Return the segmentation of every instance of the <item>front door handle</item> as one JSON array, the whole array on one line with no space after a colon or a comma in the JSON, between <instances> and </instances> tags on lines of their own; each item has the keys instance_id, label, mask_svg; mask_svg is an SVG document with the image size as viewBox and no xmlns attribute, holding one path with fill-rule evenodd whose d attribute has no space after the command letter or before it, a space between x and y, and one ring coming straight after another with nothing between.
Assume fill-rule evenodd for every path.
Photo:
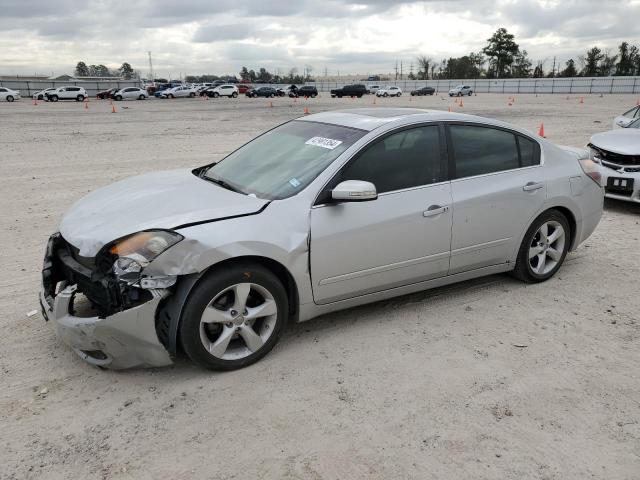
<instances>
[{"instance_id":1,"label":"front door handle","mask_svg":"<svg viewBox=\"0 0 640 480\"><path fill-rule=\"evenodd\" d=\"M528 182L523 188L524 191L534 191L540 189L544 187L543 183L532 182Z\"/></svg>"},{"instance_id":2,"label":"front door handle","mask_svg":"<svg viewBox=\"0 0 640 480\"><path fill-rule=\"evenodd\" d=\"M426 211L423 211L423 216L426 217L430 217L435 216L448 211L449 207L448 206L432 205L431 204Z\"/></svg>"}]
</instances>

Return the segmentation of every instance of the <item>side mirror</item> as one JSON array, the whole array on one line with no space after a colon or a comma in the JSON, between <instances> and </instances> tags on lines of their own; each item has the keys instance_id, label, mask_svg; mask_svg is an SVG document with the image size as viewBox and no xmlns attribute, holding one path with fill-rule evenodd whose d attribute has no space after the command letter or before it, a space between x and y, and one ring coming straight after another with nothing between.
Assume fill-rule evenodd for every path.
<instances>
[{"instance_id":1,"label":"side mirror","mask_svg":"<svg viewBox=\"0 0 640 480\"><path fill-rule=\"evenodd\" d=\"M370 182L355 180L348 180L340 183L331 191L331 196L334 201L347 202L368 201L377 199L377 193L375 185Z\"/></svg>"}]
</instances>

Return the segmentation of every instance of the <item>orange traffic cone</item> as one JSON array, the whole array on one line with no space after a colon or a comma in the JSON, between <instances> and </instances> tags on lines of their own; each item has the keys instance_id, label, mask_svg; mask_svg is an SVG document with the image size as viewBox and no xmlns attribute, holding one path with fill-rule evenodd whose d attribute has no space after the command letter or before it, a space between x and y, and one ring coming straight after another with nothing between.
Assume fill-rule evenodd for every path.
<instances>
[{"instance_id":1,"label":"orange traffic cone","mask_svg":"<svg viewBox=\"0 0 640 480\"><path fill-rule=\"evenodd\" d=\"M36 106L38 105L37 100L35 97L33 100L33 105Z\"/></svg>"},{"instance_id":2,"label":"orange traffic cone","mask_svg":"<svg viewBox=\"0 0 640 480\"><path fill-rule=\"evenodd\" d=\"M451 106L448 107L448 112L451 112Z\"/></svg>"},{"instance_id":3,"label":"orange traffic cone","mask_svg":"<svg viewBox=\"0 0 640 480\"><path fill-rule=\"evenodd\" d=\"M459 106L461 107L465 106L463 105L463 101L461 98L460 101Z\"/></svg>"},{"instance_id":4,"label":"orange traffic cone","mask_svg":"<svg viewBox=\"0 0 640 480\"><path fill-rule=\"evenodd\" d=\"M546 138L544 129L544 125L545 124L541 123L539 128L538 135L543 138Z\"/></svg>"},{"instance_id":5,"label":"orange traffic cone","mask_svg":"<svg viewBox=\"0 0 640 480\"><path fill-rule=\"evenodd\" d=\"M116 109L115 105L112 104L112 113L116 113Z\"/></svg>"},{"instance_id":6,"label":"orange traffic cone","mask_svg":"<svg viewBox=\"0 0 640 480\"><path fill-rule=\"evenodd\" d=\"M84 103L84 109L88 109L88 102L86 101L82 103Z\"/></svg>"},{"instance_id":7,"label":"orange traffic cone","mask_svg":"<svg viewBox=\"0 0 640 480\"><path fill-rule=\"evenodd\" d=\"M269 103L269 107L272 108L273 106L273 104L271 100Z\"/></svg>"},{"instance_id":8,"label":"orange traffic cone","mask_svg":"<svg viewBox=\"0 0 640 480\"><path fill-rule=\"evenodd\" d=\"M306 115L310 114L308 107L305 107L304 112L305 116Z\"/></svg>"},{"instance_id":9,"label":"orange traffic cone","mask_svg":"<svg viewBox=\"0 0 640 480\"><path fill-rule=\"evenodd\" d=\"M373 102L374 106L376 103L376 97L374 97Z\"/></svg>"},{"instance_id":10,"label":"orange traffic cone","mask_svg":"<svg viewBox=\"0 0 640 480\"><path fill-rule=\"evenodd\" d=\"M580 97L580 102L578 103L583 104L584 102L584 97Z\"/></svg>"},{"instance_id":11,"label":"orange traffic cone","mask_svg":"<svg viewBox=\"0 0 640 480\"><path fill-rule=\"evenodd\" d=\"M512 102L510 100L508 103L508 106L512 106Z\"/></svg>"}]
</instances>

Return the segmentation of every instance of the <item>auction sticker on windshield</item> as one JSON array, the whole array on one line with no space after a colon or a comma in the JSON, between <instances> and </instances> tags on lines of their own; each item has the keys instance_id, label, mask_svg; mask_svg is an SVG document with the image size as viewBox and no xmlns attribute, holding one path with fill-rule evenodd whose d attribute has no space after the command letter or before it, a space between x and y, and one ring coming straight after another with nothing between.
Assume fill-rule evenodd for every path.
<instances>
[{"instance_id":1,"label":"auction sticker on windshield","mask_svg":"<svg viewBox=\"0 0 640 480\"><path fill-rule=\"evenodd\" d=\"M316 146L332 150L339 146L343 142L339 140L331 139L323 137L313 137L304 143L306 144Z\"/></svg>"}]
</instances>

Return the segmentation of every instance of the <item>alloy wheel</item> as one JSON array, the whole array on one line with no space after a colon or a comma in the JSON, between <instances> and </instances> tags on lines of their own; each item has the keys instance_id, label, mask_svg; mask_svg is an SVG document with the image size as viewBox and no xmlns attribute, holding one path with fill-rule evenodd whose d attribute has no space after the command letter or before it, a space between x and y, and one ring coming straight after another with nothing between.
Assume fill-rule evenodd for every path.
<instances>
[{"instance_id":1,"label":"alloy wheel","mask_svg":"<svg viewBox=\"0 0 640 480\"><path fill-rule=\"evenodd\" d=\"M212 356L224 360L238 360L249 356L261 349L274 332L278 314L278 307L273 295L263 286L252 283L240 283L231 286L216 295L203 311L200 322L200 338L204 347Z\"/></svg>"},{"instance_id":2,"label":"alloy wheel","mask_svg":"<svg viewBox=\"0 0 640 480\"><path fill-rule=\"evenodd\" d=\"M541 225L532 238L530 245L528 258L530 267L533 272L538 275L545 275L552 271L561 259L565 248L566 236L563 226L558 222L554 220L549 220Z\"/></svg>"}]
</instances>

